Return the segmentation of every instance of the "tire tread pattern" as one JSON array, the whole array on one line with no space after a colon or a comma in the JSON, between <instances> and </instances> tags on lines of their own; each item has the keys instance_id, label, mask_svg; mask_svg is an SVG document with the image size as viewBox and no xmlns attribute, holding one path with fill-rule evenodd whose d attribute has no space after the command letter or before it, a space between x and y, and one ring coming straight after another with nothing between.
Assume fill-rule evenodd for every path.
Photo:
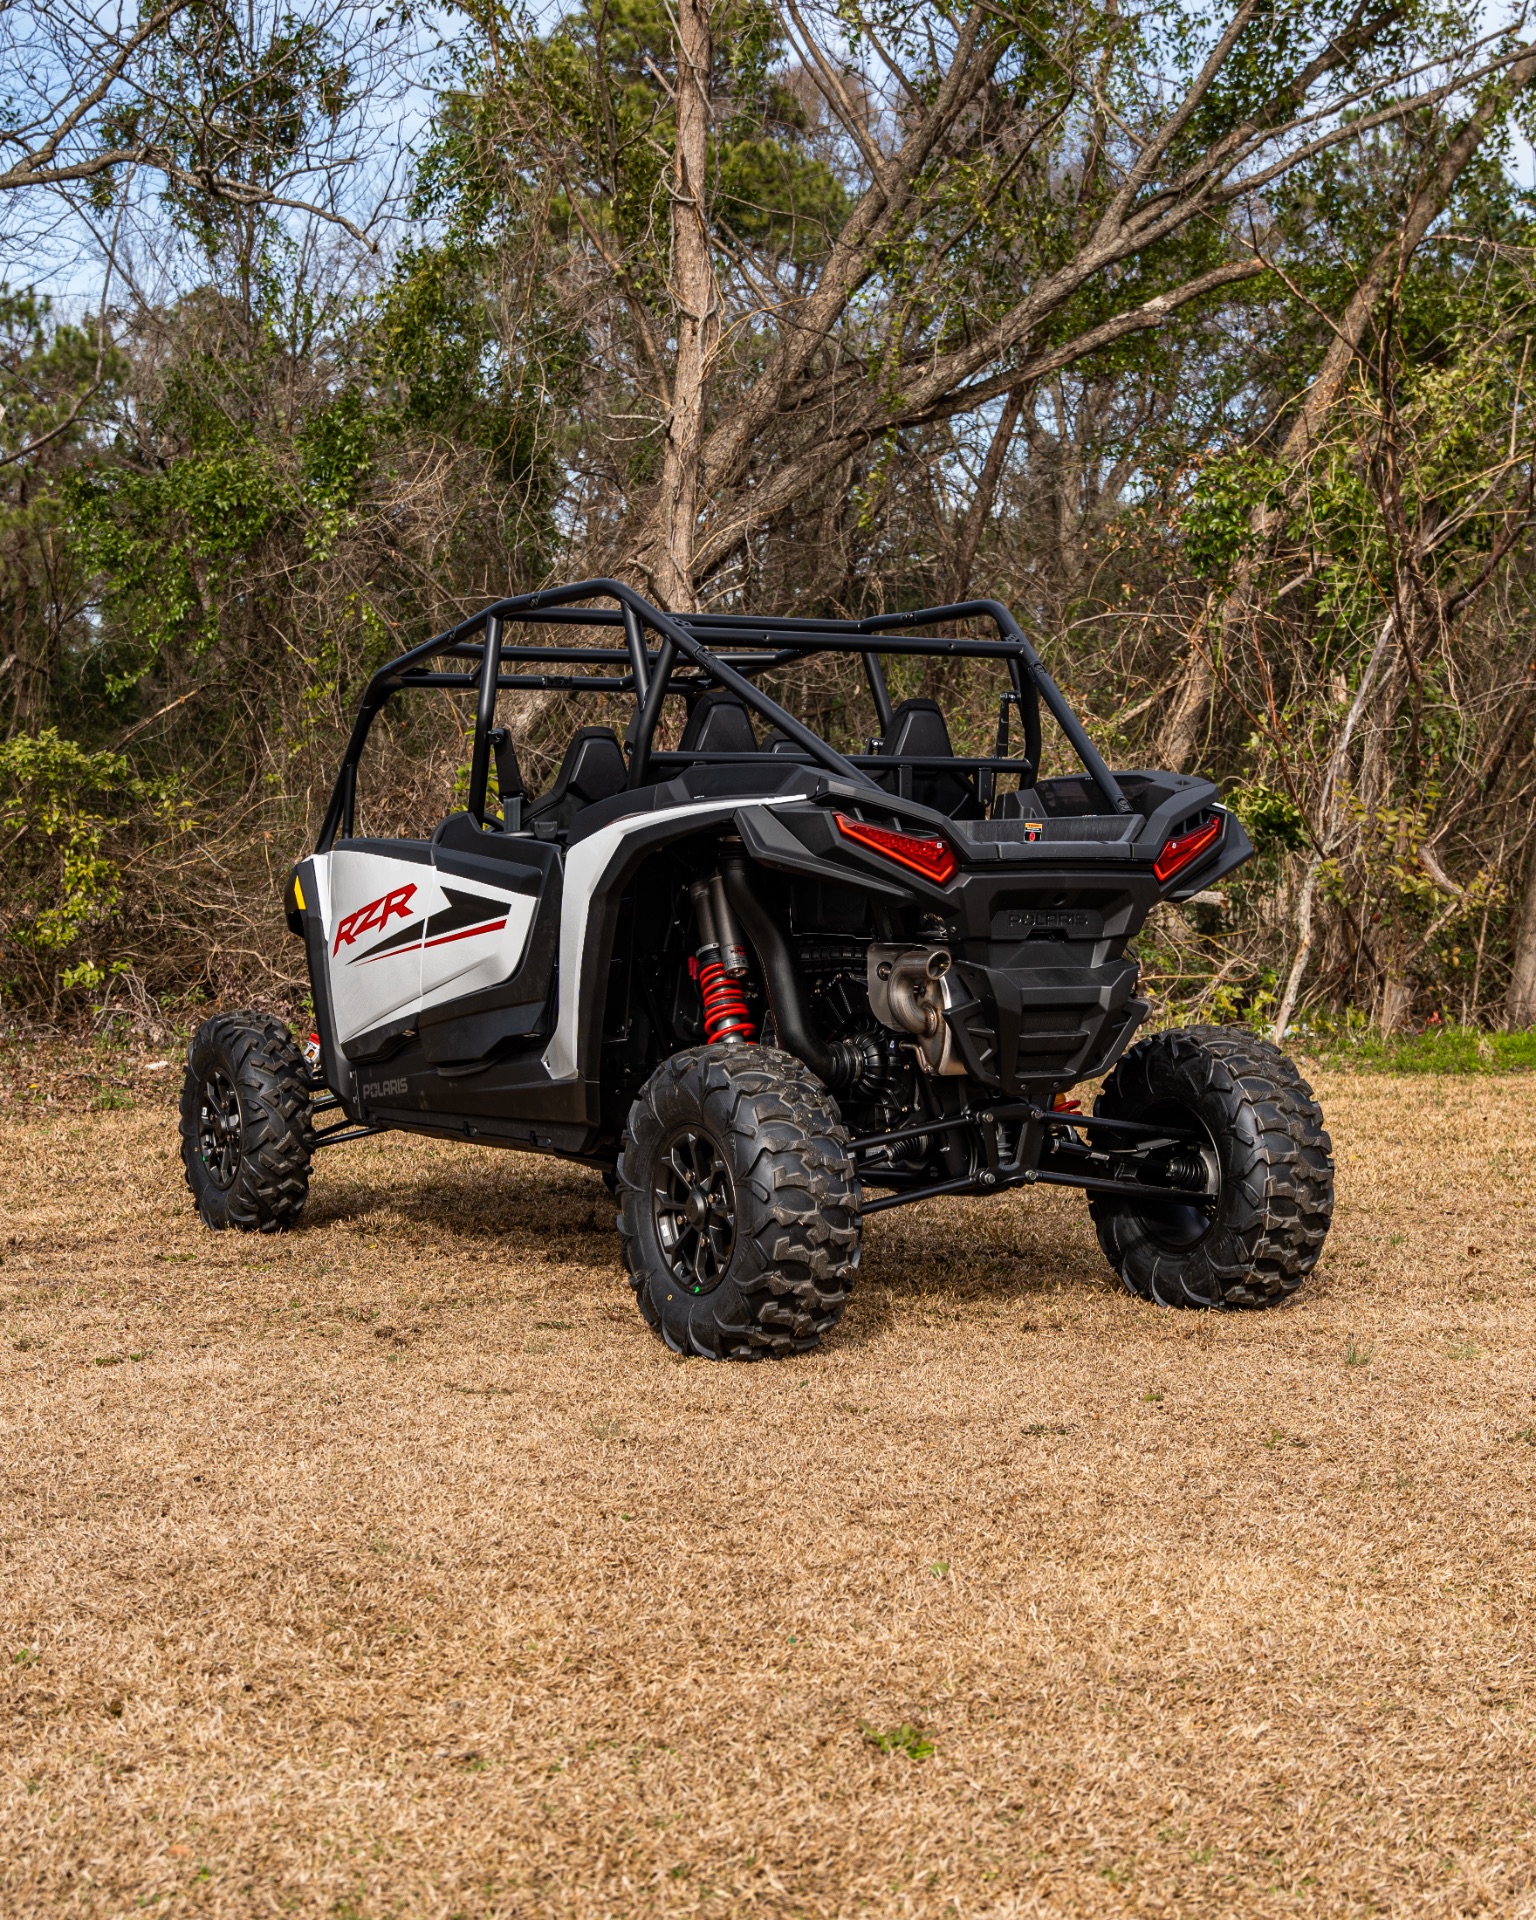
<instances>
[{"instance_id":1,"label":"tire tread pattern","mask_svg":"<svg viewBox=\"0 0 1536 1920\"><path fill-rule=\"evenodd\" d=\"M1210 1127L1223 1163L1223 1197L1213 1232L1194 1249L1171 1249L1138 1227L1136 1214L1115 1197L1092 1196L1090 1209L1103 1251L1132 1293L1169 1305L1260 1308L1279 1304L1294 1294L1319 1259L1331 1220L1333 1196L1332 1146L1314 1095L1293 1062L1276 1048L1241 1028L1202 1026L1154 1033L1131 1050L1109 1075L1094 1112L1134 1119L1172 1085L1185 1090Z\"/></svg>"},{"instance_id":2,"label":"tire tread pattern","mask_svg":"<svg viewBox=\"0 0 1536 1920\"><path fill-rule=\"evenodd\" d=\"M813 1349L844 1312L859 1261L860 1192L844 1126L831 1095L802 1062L787 1053L758 1044L691 1048L665 1061L642 1089L631 1111L617 1167L618 1227L631 1286L646 1320L673 1350L719 1359L781 1358ZM694 1113L724 1146L736 1193L736 1240L727 1277L708 1295L686 1296L673 1282L656 1236L651 1211L652 1159L673 1126Z\"/></svg>"},{"instance_id":3,"label":"tire tread pattern","mask_svg":"<svg viewBox=\"0 0 1536 1920\"><path fill-rule=\"evenodd\" d=\"M307 1202L313 1141L310 1119L311 1075L288 1027L275 1016L255 1010L215 1015L203 1024L191 1041L180 1109L180 1127L185 1175L203 1220L210 1228L278 1232L295 1224ZM204 1075L221 1068L235 1088L242 1114L242 1155L234 1183L221 1190L208 1177L199 1153L199 1111Z\"/></svg>"}]
</instances>

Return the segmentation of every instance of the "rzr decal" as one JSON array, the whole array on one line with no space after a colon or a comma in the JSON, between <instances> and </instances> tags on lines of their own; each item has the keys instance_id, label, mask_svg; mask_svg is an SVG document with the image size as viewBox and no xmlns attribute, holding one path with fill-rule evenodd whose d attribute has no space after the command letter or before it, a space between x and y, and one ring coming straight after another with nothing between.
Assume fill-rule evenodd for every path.
<instances>
[{"instance_id":1,"label":"rzr decal","mask_svg":"<svg viewBox=\"0 0 1536 1920\"><path fill-rule=\"evenodd\" d=\"M443 890L450 904L418 925L403 927L363 952L350 957L349 965L365 963L498 931L505 927L509 903L486 896L466 893L445 886ZM415 892L413 887L399 892Z\"/></svg>"},{"instance_id":2,"label":"rzr decal","mask_svg":"<svg viewBox=\"0 0 1536 1920\"><path fill-rule=\"evenodd\" d=\"M343 943L351 946L360 935L384 927L392 917L409 918L411 910L410 901L418 889L415 882L401 886L349 914L338 923L333 944L333 957Z\"/></svg>"}]
</instances>

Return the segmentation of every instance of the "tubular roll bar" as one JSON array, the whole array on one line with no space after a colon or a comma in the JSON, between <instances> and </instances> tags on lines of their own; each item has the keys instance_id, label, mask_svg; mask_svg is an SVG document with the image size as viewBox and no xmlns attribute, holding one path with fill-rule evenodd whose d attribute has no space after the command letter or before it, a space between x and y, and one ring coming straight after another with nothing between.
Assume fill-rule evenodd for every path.
<instances>
[{"instance_id":1,"label":"tubular roll bar","mask_svg":"<svg viewBox=\"0 0 1536 1920\"><path fill-rule=\"evenodd\" d=\"M1009 610L996 600L982 599L854 621L717 614L667 615L622 581L600 578L501 600L402 654L375 672L364 693L315 847L320 853L354 832L357 769L374 719L393 695L407 688L453 688L476 692L476 718L467 811L484 825L497 692L543 690L633 693L637 704L627 734L630 788L645 784L657 724L666 695L715 684L727 689L828 771L886 800L888 794L853 760L836 751L747 677L819 652L861 653L882 730L888 735L895 718L880 659L881 654L920 654L1004 660L1023 716L1026 758L1037 769L1040 756L1040 701L1044 702L1112 813L1132 811L1112 774ZM623 644L613 647L506 645L502 635L510 623L620 628ZM995 640L918 633L920 628L972 619L987 619L1000 636ZM509 672L510 665L608 667L604 674ZM464 662L464 671L433 670L424 663L444 659ZM680 661L695 670L686 681L673 678ZM586 605L599 597L617 602L613 608ZM654 652L647 647L647 628L659 638Z\"/></svg>"}]
</instances>

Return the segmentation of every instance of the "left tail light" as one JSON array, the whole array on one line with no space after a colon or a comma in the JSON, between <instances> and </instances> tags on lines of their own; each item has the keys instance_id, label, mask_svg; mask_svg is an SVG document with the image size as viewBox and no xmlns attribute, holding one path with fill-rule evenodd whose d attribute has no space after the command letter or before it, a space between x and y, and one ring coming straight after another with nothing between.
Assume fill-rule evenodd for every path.
<instances>
[{"instance_id":1,"label":"left tail light","mask_svg":"<svg viewBox=\"0 0 1536 1920\"><path fill-rule=\"evenodd\" d=\"M844 838L904 867L936 885L945 885L957 870L956 856L949 843L940 836L918 836L875 826L839 813L835 817L838 829Z\"/></svg>"},{"instance_id":2,"label":"left tail light","mask_svg":"<svg viewBox=\"0 0 1536 1920\"><path fill-rule=\"evenodd\" d=\"M1219 815L1201 826L1166 841L1154 865L1154 874L1159 883L1164 885L1215 844L1223 832L1223 818Z\"/></svg>"}]
</instances>

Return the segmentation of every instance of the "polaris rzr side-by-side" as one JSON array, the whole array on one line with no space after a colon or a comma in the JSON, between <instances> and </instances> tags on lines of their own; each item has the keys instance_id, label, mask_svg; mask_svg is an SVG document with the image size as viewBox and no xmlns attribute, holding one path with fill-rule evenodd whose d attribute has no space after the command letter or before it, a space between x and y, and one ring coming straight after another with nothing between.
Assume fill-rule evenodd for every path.
<instances>
[{"instance_id":1,"label":"polaris rzr side-by-side","mask_svg":"<svg viewBox=\"0 0 1536 1920\"><path fill-rule=\"evenodd\" d=\"M394 1128L562 1156L600 1167L616 1195L624 1261L643 1316L674 1350L724 1359L782 1355L810 1348L840 1318L858 1267L863 1217L921 1199L1046 1184L1083 1190L1105 1255L1133 1293L1169 1306L1269 1306L1290 1296L1319 1257L1333 1205L1329 1140L1311 1092L1283 1054L1238 1028L1168 1029L1129 1045L1147 1013L1129 943L1157 902L1186 900L1236 868L1253 848L1209 781L1164 772L1111 772L1008 610L989 600L857 621L662 613L621 582L598 580L502 601L382 667L366 689L316 847L287 884L288 925L305 942L317 1029L307 1050L270 1015L216 1015L192 1039L180 1112L186 1175L207 1225L272 1231L299 1219L315 1150ZM460 689L476 707L466 802L424 838L373 838L358 831L358 776L372 725L390 700L421 689ZM548 790L529 795L498 696L536 692L606 696L629 723L577 728ZM889 691L915 681L914 658L990 663L998 678L995 751L958 756L938 703ZM760 684L803 681L824 654L853 655L871 732L864 752L838 752ZM1075 757L1076 771L1042 776L1042 727L1047 715ZM1108 1074L1090 1115L1065 1098L1074 1084Z\"/></svg>"}]
</instances>

